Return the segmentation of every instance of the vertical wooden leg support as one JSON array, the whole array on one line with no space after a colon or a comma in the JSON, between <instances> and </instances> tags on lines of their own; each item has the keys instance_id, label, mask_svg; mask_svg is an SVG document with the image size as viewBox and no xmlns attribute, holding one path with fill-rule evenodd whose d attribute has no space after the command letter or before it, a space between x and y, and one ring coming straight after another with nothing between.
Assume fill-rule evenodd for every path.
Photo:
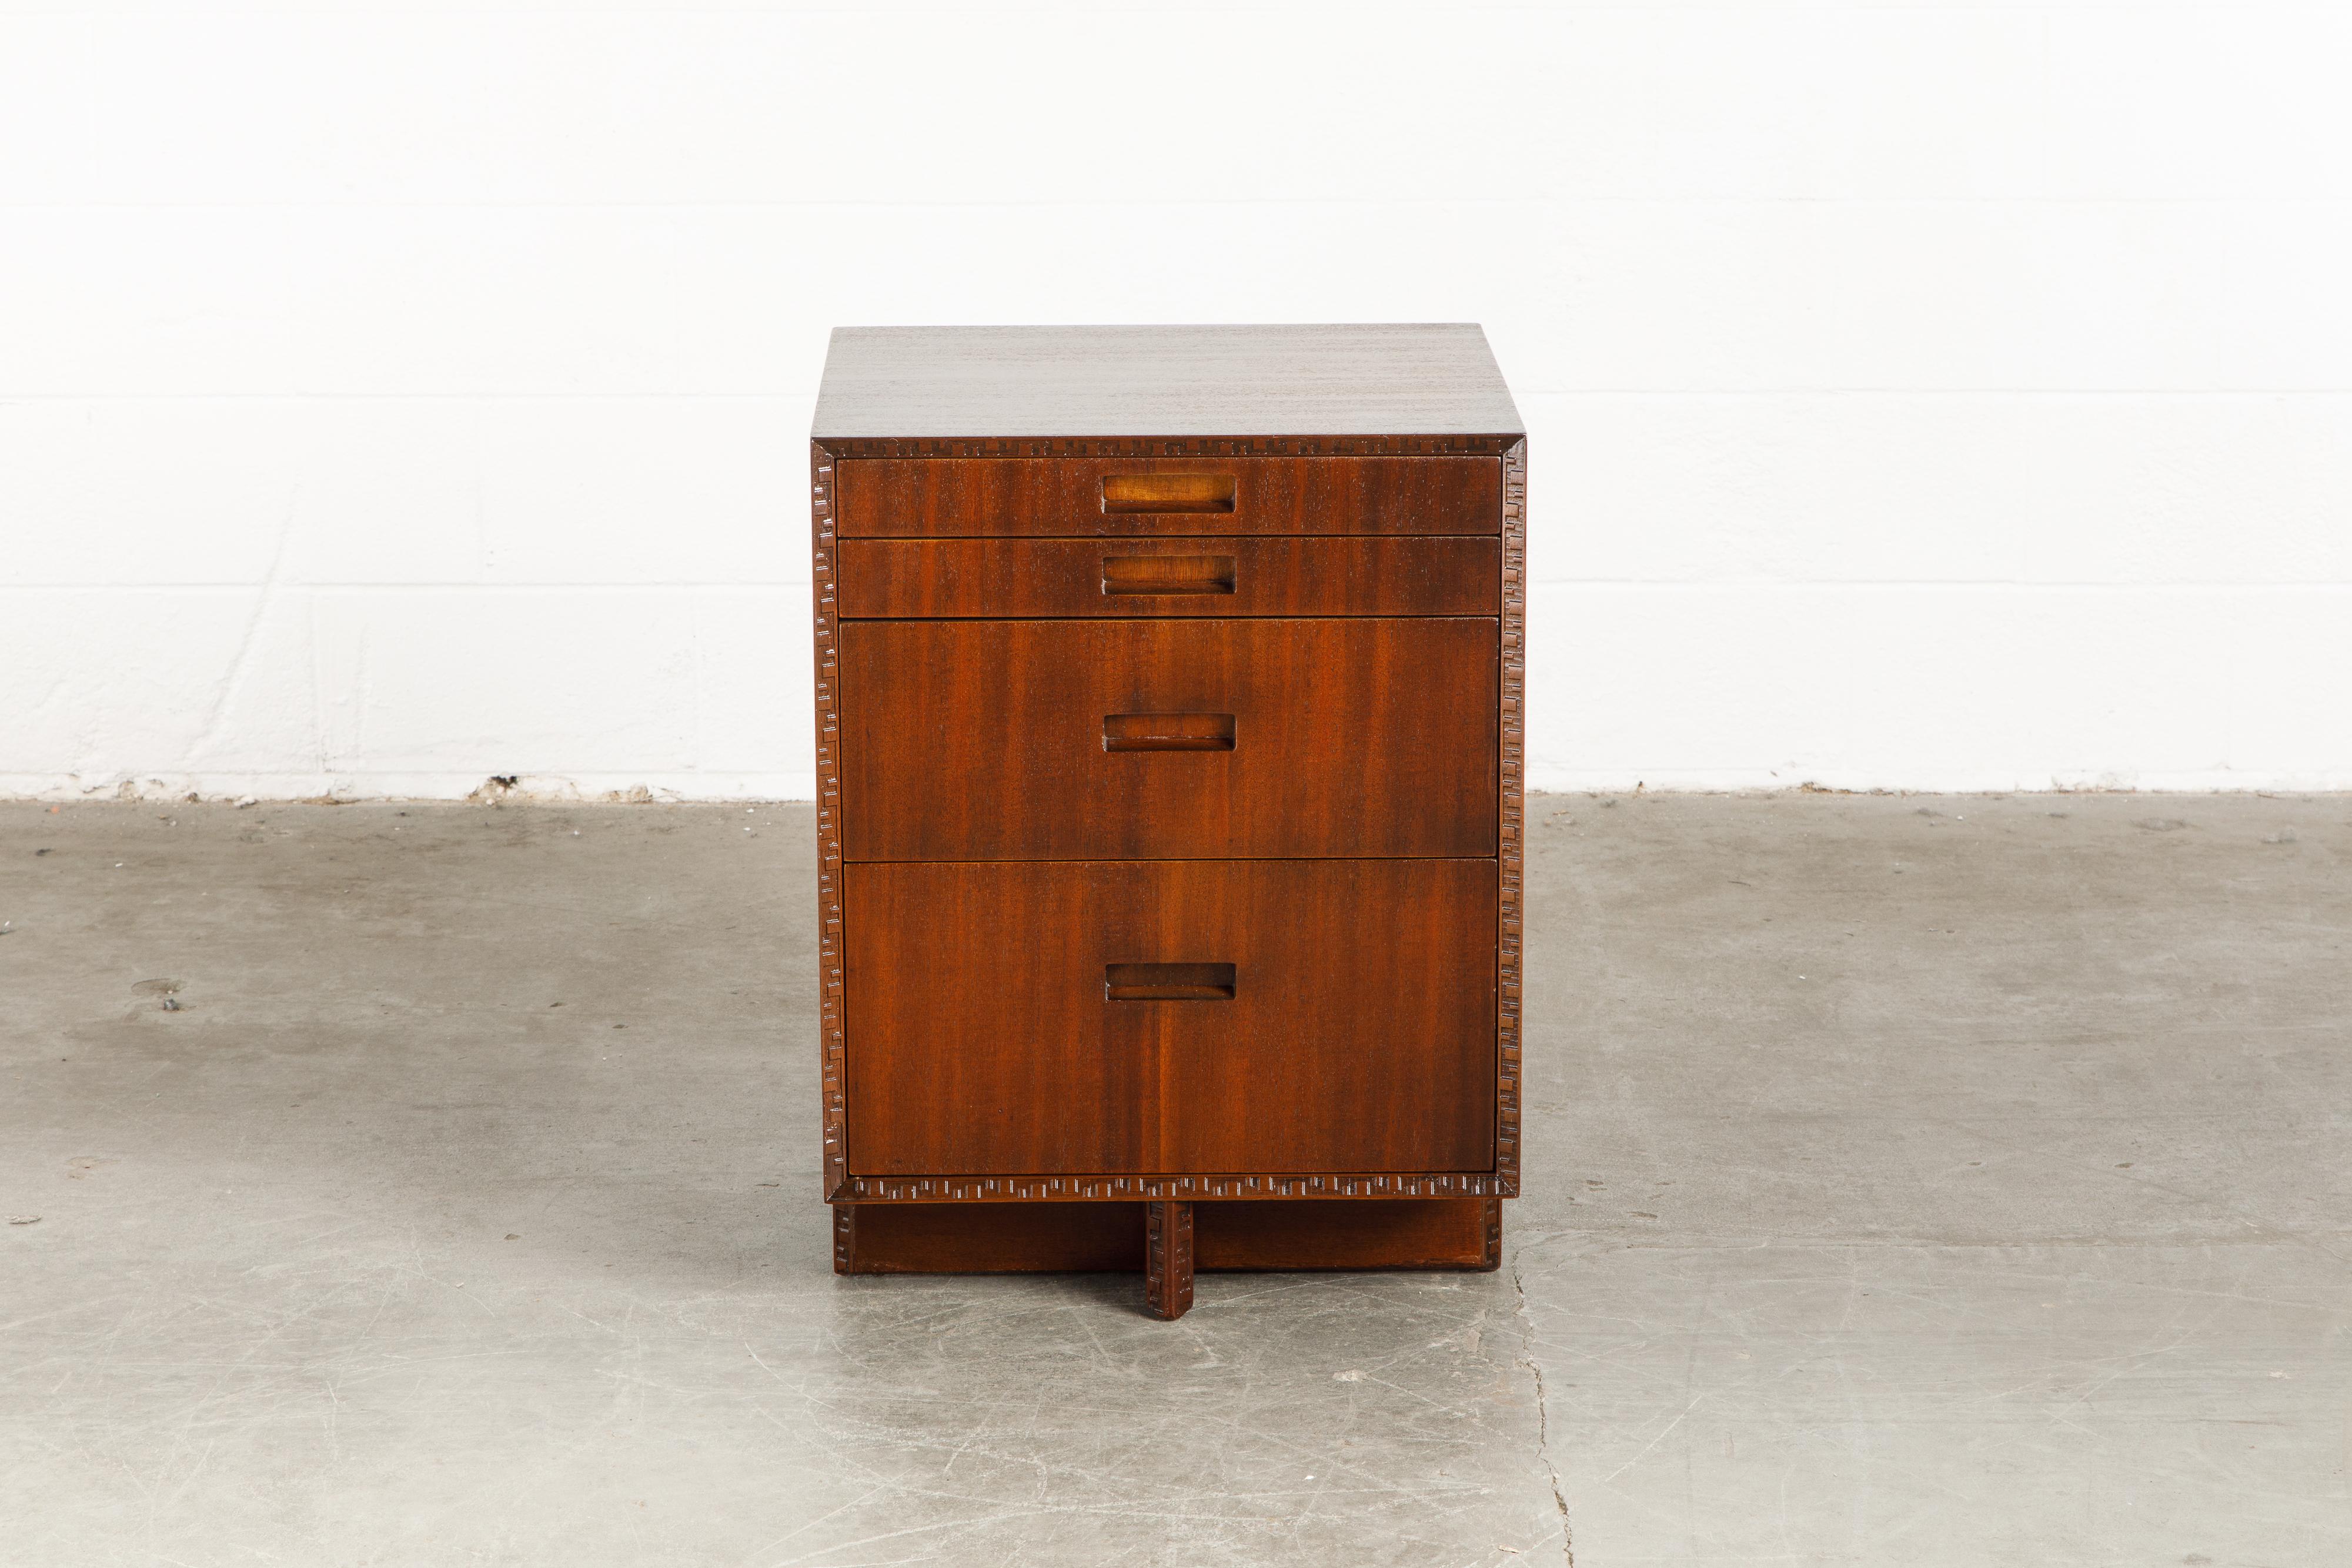
<instances>
[{"instance_id":1,"label":"vertical wooden leg support","mask_svg":"<svg viewBox=\"0 0 2352 1568\"><path fill-rule=\"evenodd\" d=\"M1181 1317L1192 1305L1193 1295L1193 1206L1187 1202L1150 1202L1146 1205L1146 1296L1149 1312L1165 1321Z\"/></svg>"}]
</instances>

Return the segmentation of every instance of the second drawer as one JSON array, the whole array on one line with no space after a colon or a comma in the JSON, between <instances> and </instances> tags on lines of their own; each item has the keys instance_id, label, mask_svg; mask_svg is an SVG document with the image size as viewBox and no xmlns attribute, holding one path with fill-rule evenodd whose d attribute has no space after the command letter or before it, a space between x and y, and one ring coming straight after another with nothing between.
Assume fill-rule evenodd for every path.
<instances>
[{"instance_id":1,"label":"second drawer","mask_svg":"<svg viewBox=\"0 0 2352 1568\"><path fill-rule=\"evenodd\" d=\"M845 622L838 631L844 852L852 861L1493 855L1499 806L1498 622L1485 618L1286 620Z\"/></svg>"},{"instance_id":2,"label":"second drawer","mask_svg":"<svg viewBox=\"0 0 2352 1568\"><path fill-rule=\"evenodd\" d=\"M1491 538L1178 538L1129 539L845 539L839 543L839 613L848 618L1432 615L1496 615L1500 598L1500 541Z\"/></svg>"}]
</instances>

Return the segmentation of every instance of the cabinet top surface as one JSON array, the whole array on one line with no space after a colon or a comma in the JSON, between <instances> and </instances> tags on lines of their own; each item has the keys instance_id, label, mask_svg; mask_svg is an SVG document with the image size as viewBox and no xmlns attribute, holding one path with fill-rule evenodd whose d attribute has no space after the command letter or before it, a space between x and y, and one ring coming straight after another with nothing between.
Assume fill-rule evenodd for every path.
<instances>
[{"instance_id":1,"label":"cabinet top surface","mask_svg":"<svg viewBox=\"0 0 2352 1568\"><path fill-rule=\"evenodd\" d=\"M1518 435L1525 428L1478 324L960 327L845 327L833 334L812 433L814 439L934 438Z\"/></svg>"}]
</instances>

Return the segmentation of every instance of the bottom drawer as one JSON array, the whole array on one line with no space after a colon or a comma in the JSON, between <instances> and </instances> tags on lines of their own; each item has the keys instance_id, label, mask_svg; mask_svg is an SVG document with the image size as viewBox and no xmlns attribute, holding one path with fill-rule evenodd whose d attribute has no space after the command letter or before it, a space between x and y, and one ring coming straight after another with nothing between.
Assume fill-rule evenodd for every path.
<instances>
[{"instance_id":1,"label":"bottom drawer","mask_svg":"<svg viewBox=\"0 0 2352 1568\"><path fill-rule=\"evenodd\" d=\"M1496 862L1434 859L1366 861L858 863L845 868L847 1161L856 1175L1224 1174L1484 1171L1493 1167L1496 1075Z\"/></svg>"}]
</instances>

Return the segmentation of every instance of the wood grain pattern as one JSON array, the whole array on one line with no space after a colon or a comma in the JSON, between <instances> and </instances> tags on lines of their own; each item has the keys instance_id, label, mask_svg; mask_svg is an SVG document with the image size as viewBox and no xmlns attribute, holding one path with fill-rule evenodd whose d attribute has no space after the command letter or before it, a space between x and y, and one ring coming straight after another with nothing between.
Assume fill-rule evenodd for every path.
<instances>
[{"instance_id":1,"label":"wood grain pattern","mask_svg":"<svg viewBox=\"0 0 2352 1568\"><path fill-rule=\"evenodd\" d=\"M1486 856L1496 852L1498 622L1480 618L1369 619L1039 622L851 622L842 626L845 843L849 860L1084 859L1116 857ZM1105 718L1124 714L1233 716L1231 750L1169 752L1105 750Z\"/></svg>"},{"instance_id":2,"label":"wood grain pattern","mask_svg":"<svg viewBox=\"0 0 2352 1568\"><path fill-rule=\"evenodd\" d=\"M1153 1202L1146 1205L1146 1275L1145 1296L1148 1312L1164 1321L1173 1321L1187 1312L1193 1301L1194 1230L1193 1206L1188 1202Z\"/></svg>"},{"instance_id":3,"label":"wood grain pattern","mask_svg":"<svg viewBox=\"0 0 2352 1568\"><path fill-rule=\"evenodd\" d=\"M1494 1156L1496 888L1491 860L851 863L847 868L846 976L855 1004L848 1054L851 1160L857 1176L1069 1174L1209 1175L1270 1170L1489 1173ZM1106 967L1119 962L1232 963L1236 977L1231 1000L1129 1002L1107 996Z\"/></svg>"},{"instance_id":4,"label":"wood grain pattern","mask_svg":"<svg viewBox=\"0 0 2352 1568\"><path fill-rule=\"evenodd\" d=\"M833 333L812 434L830 445L863 438L1228 438L1290 433L1309 436L1486 436L1526 432L1480 327L1466 323L1412 324L972 327L844 327Z\"/></svg>"},{"instance_id":5,"label":"wood grain pattern","mask_svg":"<svg viewBox=\"0 0 2352 1568\"><path fill-rule=\"evenodd\" d=\"M850 619L1398 616L1494 616L1500 613L1501 542L1497 538L1244 538L1209 536L1133 539L857 539L840 542L840 615ZM1213 569L1171 569L1162 580L1172 586L1156 594L1140 588L1155 560L1180 563L1194 560L1226 562L1224 588L1216 588Z\"/></svg>"},{"instance_id":6,"label":"wood grain pattern","mask_svg":"<svg viewBox=\"0 0 2352 1568\"><path fill-rule=\"evenodd\" d=\"M1492 535L1499 530L1499 460L1471 457L1254 458L858 460L842 463L838 525L843 538L1019 537L1107 537L1164 535ZM1230 479L1234 496L1228 510L1155 512L1118 509L1104 489L1114 477L1186 476Z\"/></svg>"}]
</instances>

